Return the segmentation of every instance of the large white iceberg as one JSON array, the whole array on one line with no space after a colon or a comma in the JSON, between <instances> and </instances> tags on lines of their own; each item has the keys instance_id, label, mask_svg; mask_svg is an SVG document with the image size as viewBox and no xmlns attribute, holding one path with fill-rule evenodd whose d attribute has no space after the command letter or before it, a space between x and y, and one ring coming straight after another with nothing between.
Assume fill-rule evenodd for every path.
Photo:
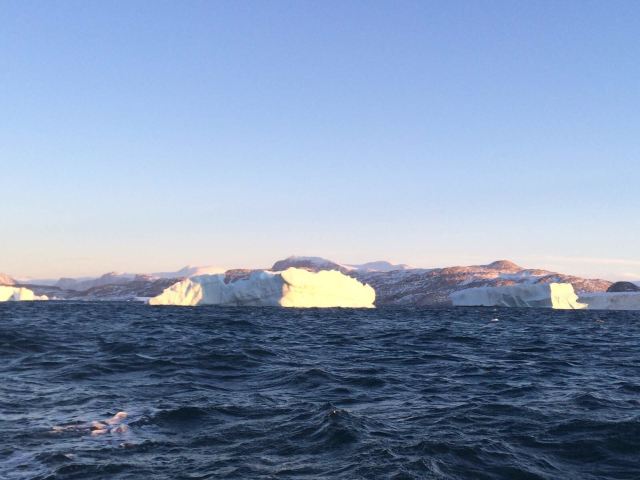
<instances>
[{"instance_id":1,"label":"large white iceberg","mask_svg":"<svg viewBox=\"0 0 640 480\"><path fill-rule=\"evenodd\" d=\"M488 306L511 307L528 307L562 309L584 309L586 305L578 302L578 297L570 283L551 283L547 284L526 284L507 286L470 288L451 293L450 298L454 306Z\"/></svg>"},{"instance_id":2,"label":"large white iceberg","mask_svg":"<svg viewBox=\"0 0 640 480\"><path fill-rule=\"evenodd\" d=\"M44 300L48 300L48 297L45 295L39 296L34 294L32 290L22 287L4 286L0 286L0 302L11 301L23 301Z\"/></svg>"},{"instance_id":3,"label":"large white iceberg","mask_svg":"<svg viewBox=\"0 0 640 480\"><path fill-rule=\"evenodd\" d=\"M196 276L179 282L164 290L162 294L148 300L150 305L181 305L185 306L204 305L245 306L275 306L304 308L309 307L331 307L374 308L375 292L373 288L337 271L325 271L313 272L296 268L289 268L281 272L261 271L253 272L246 278L225 283L225 274Z\"/></svg>"},{"instance_id":4,"label":"large white iceberg","mask_svg":"<svg viewBox=\"0 0 640 480\"><path fill-rule=\"evenodd\" d=\"M580 301L588 305L586 308L596 310L640 310L640 292L603 292L601 293L587 293L580 295Z\"/></svg>"}]
</instances>

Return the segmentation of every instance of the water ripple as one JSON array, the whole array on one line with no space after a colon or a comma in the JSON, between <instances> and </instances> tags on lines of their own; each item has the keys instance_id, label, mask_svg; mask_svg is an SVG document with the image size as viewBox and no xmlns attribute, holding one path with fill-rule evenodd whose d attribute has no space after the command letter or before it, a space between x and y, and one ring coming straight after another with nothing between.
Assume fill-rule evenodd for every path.
<instances>
[{"instance_id":1,"label":"water ripple","mask_svg":"<svg viewBox=\"0 0 640 480\"><path fill-rule=\"evenodd\" d=\"M285 310L273 308L150 308L132 303L0 303L0 479L147 479L264 478L355 479L359 478L432 479L640 479L640 314L633 312L570 312L476 309ZM90 422L108 420L121 410L129 415L96 435Z\"/></svg>"}]
</instances>

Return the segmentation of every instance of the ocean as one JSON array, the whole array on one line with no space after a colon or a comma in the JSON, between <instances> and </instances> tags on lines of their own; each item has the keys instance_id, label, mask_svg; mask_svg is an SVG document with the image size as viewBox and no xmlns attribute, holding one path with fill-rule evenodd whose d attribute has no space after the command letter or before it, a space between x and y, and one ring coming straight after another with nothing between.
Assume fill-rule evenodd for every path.
<instances>
[{"instance_id":1,"label":"ocean","mask_svg":"<svg viewBox=\"0 0 640 480\"><path fill-rule=\"evenodd\" d=\"M559 311L530 309L440 309L384 308L373 310L182 307L155 307L125 303L20 302L0 304L0 479L203 479L216 478L271 479L640 479L640 312ZM119 412L127 413L110 425L104 422Z\"/></svg>"}]
</instances>

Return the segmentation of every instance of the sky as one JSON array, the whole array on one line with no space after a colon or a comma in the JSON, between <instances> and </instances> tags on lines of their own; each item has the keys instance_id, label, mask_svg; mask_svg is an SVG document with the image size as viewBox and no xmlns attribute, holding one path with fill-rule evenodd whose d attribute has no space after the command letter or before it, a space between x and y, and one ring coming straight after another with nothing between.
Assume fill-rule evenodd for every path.
<instances>
[{"instance_id":1,"label":"sky","mask_svg":"<svg viewBox=\"0 0 640 480\"><path fill-rule=\"evenodd\" d=\"M640 280L639 221L640 149L640 1L324 1L72 1L0 0L0 191L4 200L0 234L0 272L25 277L83 276L111 271L140 272L175 270L187 264L263 268L288 255L319 255L349 264L384 259L425 267L487 263L504 257L525 266L616 280Z\"/></svg>"}]
</instances>

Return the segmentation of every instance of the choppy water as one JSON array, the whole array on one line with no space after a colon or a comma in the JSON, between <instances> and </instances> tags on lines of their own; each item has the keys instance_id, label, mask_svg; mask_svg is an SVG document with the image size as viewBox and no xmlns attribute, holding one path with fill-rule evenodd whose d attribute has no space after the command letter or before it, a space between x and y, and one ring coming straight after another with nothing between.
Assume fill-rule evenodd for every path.
<instances>
[{"instance_id":1,"label":"choppy water","mask_svg":"<svg viewBox=\"0 0 640 480\"><path fill-rule=\"evenodd\" d=\"M362 478L504 479L640 479L640 313L558 312L540 310L445 309L441 310L384 309L372 311L191 308L156 308L126 304L73 304L51 303L0 304L0 479L108 479L301 478L353 479ZM127 432L92 436L86 422L104 419L121 410L129 412ZM51 431L54 426L77 425L61 432Z\"/></svg>"}]
</instances>

